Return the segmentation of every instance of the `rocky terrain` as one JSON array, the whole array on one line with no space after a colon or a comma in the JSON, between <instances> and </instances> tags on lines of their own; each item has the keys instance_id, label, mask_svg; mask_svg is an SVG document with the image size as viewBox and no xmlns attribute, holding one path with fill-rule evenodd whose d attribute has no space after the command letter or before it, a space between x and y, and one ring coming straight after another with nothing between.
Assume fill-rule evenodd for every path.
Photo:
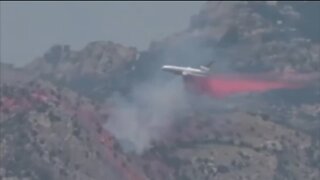
<instances>
[{"instance_id":1,"label":"rocky terrain","mask_svg":"<svg viewBox=\"0 0 320 180\"><path fill-rule=\"evenodd\" d=\"M206 3L198 14L191 18L189 28L184 31L173 35L159 42L152 42L148 51L140 52L132 47L128 47L108 41L92 42L80 50L72 50L68 45L56 45L51 48L40 58L21 68L16 68L11 65L1 63L1 80L0 161L0 179L37 179L148 180L204 180L208 179L227 180L319 180L320 173L320 81L314 81L310 87L298 90L284 90L266 93L258 97L252 96L253 106L238 98L236 108L226 111L217 110L215 106L200 105L200 97L191 102L194 108L176 116L174 121L163 121L169 123L160 130L166 132L159 138L151 139L149 146L141 154L127 150L135 147L129 141L126 147L123 139L116 138L118 134L105 127L118 109L108 100L116 94L130 102L136 100L131 97L140 85L166 81L173 78L160 73L160 66L166 63L179 65L198 66L214 59L213 71L230 72L280 72L289 74L293 71L315 73L320 71L320 25L315 17L320 17L320 2L281 2L277 1L255 2L227 2L217 1ZM134 117L129 117L123 120L125 127L116 131L130 131ZM141 91L147 99L153 99L154 94L147 91ZM160 105L169 106L160 98L156 98ZM141 124L141 131L151 127ZM160 113L168 113L163 108L159 106ZM163 94L165 89L159 88L158 93ZM217 102L227 107L226 101ZM148 129L148 135L156 130ZM153 119L146 118L146 124ZM148 114L148 106L144 112Z\"/></svg>"}]
</instances>

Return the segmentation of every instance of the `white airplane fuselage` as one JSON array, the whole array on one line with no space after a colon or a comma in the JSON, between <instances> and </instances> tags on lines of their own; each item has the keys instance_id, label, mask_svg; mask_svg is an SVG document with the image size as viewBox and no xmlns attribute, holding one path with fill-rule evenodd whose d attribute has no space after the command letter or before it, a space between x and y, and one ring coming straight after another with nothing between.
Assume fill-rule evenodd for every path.
<instances>
[{"instance_id":1,"label":"white airplane fuselage","mask_svg":"<svg viewBox=\"0 0 320 180\"><path fill-rule=\"evenodd\" d=\"M167 65L163 65L161 69L164 71L172 73L176 75L178 75L182 76L184 83L185 87L192 92L201 93L206 91L206 87L205 84L203 84L201 80L204 76L205 77L209 76L209 72L210 70L208 67L202 66L201 65L199 69L196 68L186 67Z\"/></svg>"},{"instance_id":2,"label":"white airplane fuselage","mask_svg":"<svg viewBox=\"0 0 320 180\"><path fill-rule=\"evenodd\" d=\"M194 76L206 76L209 69L205 67L202 67L199 69L188 67L174 66L168 65L164 65L163 67L162 65L162 70L165 71L178 75L187 76L187 75Z\"/></svg>"}]
</instances>

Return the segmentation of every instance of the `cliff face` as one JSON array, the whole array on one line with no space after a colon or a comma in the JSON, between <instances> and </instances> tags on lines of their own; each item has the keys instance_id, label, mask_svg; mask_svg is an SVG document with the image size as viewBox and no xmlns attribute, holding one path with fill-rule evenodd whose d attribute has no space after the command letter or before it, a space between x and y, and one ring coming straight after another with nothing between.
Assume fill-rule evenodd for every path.
<instances>
[{"instance_id":1,"label":"cliff face","mask_svg":"<svg viewBox=\"0 0 320 180\"><path fill-rule=\"evenodd\" d=\"M198 101L202 101L200 97L184 102L193 105L186 114L174 113L174 121L161 120L167 123L165 129L161 129L163 135L150 143L150 148L139 154L127 152L123 142L127 139L119 139L115 137L118 133L112 133L104 127L114 112L123 112L108 101L116 93L128 102L137 101L133 104L146 108L139 111L139 117L145 121L133 124L136 117L124 116L122 131L129 131L132 125L141 125L140 131L147 131L150 136L159 131L147 125L155 118L148 118L151 102L152 114L165 114L173 111L164 111L166 107L176 108L175 103L165 104L165 92L174 100L179 100L178 95L163 87L149 88L153 83L170 80L173 76L167 76L160 71L161 65L166 64L194 66L203 65L214 58L213 72L278 72L289 73L293 71L316 73L320 71L320 27L316 17L320 17L320 2L281 2L277 1L255 2L206 2L202 10L190 19L190 27L161 41L152 43L147 51L141 53L135 49L110 42L92 42L79 51L73 50L68 46L62 45L53 46L43 56L20 69L7 65L1 64L1 99L0 144L1 150L0 179L104 179L116 180L125 179L179 180L186 179L234 179L291 180L296 179L317 180L320 175L320 133L320 81L315 81L310 87L294 91L290 90L267 93L258 98L251 96L246 97L254 100L254 106L236 100L239 106L231 111L221 111L207 105L201 106ZM151 91L142 90L138 97L131 95L145 86ZM227 107L227 102L222 100L216 102ZM158 107L159 113L153 112Z\"/></svg>"},{"instance_id":2,"label":"cliff face","mask_svg":"<svg viewBox=\"0 0 320 180\"><path fill-rule=\"evenodd\" d=\"M304 70L318 70L319 66L319 32L319 27L318 23L307 23L319 15L319 12L314 9L319 8L319 3L315 2L239 2L235 3L231 2L208 2L198 15L192 17L190 26L188 33L202 39L204 43L217 51L227 55L236 67L248 69L251 68L265 68L282 70L289 68Z\"/></svg>"}]
</instances>

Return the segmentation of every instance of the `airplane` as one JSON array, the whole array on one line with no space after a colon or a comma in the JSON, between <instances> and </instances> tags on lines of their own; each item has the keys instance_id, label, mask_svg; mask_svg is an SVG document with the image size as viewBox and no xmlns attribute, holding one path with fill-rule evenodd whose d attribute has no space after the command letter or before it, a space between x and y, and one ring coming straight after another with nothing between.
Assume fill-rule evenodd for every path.
<instances>
[{"instance_id":1,"label":"airplane","mask_svg":"<svg viewBox=\"0 0 320 180\"><path fill-rule=\"evenodd\" d=\"M200 68L183 67L179 66L167 65L162 66L161 70L168 72L178 75L185 76L191 76L200 77L204 77L208 75L210 71L210 67L213 63L215 61L212 61L207 64L208 65L202 66L200 66Z\"/></svg>"},{"instance_id":2,"label":"airplane","mask_svg":"<svg viewBox=\"0 0 320 180\"><path fill-rule=\"evenodd\" d=\"M206 77L210 75L210 68L214 61L212 61L208 63L208 64L200 66L200 68L183 67L181 66L166 65L162 66L161 70L168 72L173 73L173 74L182 76L184 83L185 87L192 92L196 92L197 93L201 92L202 93L206 91L207 89L206 84L202 82L202 80L201 79Z\"/></svg>"}]
</instances>

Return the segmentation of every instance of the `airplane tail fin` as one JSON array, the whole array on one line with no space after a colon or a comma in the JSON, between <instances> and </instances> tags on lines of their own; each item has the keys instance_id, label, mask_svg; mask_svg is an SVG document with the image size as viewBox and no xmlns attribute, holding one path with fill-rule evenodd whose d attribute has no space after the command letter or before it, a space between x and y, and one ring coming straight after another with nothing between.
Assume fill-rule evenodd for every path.
<instances>
[{"instance_id":1,"label":"airplane tail fin","mask_svg":"<svg viewBox=\"0 0 320 180\"><path fill-rule=\"evenodd\" d=\"M204 67L209 68L211 67L214 62L214 60L210 61L209 63L204 66Z\"/></svg>"},{"instance_id":2,"label":"airplane tail fin","mask_svg":"<svg viewBox=\"0 0 320 180\"><path fill-rule=\"evenodd\" d=\"M214 60L211 61L207 64L203 66L200 66L201 69L207 71L211 70L210 69L210 68L214 62Z\"/></svg>"}]
</instances>

